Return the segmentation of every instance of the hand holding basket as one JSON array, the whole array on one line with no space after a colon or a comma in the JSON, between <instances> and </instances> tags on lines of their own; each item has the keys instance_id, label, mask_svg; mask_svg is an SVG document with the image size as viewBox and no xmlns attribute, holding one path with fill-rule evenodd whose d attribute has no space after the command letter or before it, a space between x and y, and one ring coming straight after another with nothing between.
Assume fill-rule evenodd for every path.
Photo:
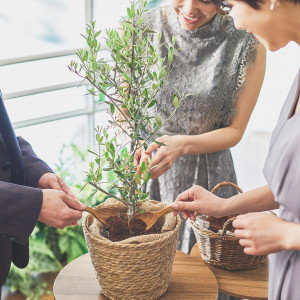
<instances>
[{"instance_id":1,"label":"hand holding basket","mask_svg":"<svg viewBox=\"0 0 300 300\"><path fill-rule=\"evenodd\" d=\"M236 216L227 216L222 218L212 217L206 217L205 220L209 222L209 227L205 226L206 222L202 222L200 226L196 221L190 221L195 234L197 242L201 252L202 258L208 263L229 270L243 270L257 268L261 266L266 260L267 256L263 255L260 256L248 255L244 253L244 247L240 246L238 238L234 236L234 234L229 232L231 225ZM230 182L223 182L214 187L211 192L215 193L217 189L223 186L232 186L242 193L242 190L236 185ZM211 225L214 231L211 230Z\"/></svg>"}]
</instances>

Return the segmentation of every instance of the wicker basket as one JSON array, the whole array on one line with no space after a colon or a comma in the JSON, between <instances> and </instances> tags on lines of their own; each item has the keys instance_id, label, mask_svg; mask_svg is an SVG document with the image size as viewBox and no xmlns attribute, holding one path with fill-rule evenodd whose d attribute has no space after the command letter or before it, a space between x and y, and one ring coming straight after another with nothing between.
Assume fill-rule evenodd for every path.
<instances>
[{"instance_id":1,"label":"wicker basket","mask_svg":"<svg viewBox=\"0 0 300 300\"><path fill-rule=\"evenodd\" d=\"M224 224L222 232L218 232L216 233L208 229L209 225L205 220L205 216L198 215L196 222L192 221L191 222L202 257L207 263L229 270L242 270L258 268L265 262L267 256L263 255L260 256L248 255L244 253L244 247L240 246L239 239L235 237L233 233L226 231L236 217L229 218ZM234 186L238 191L242 192L238 186L230 182L224 182L215 186L212 190L213 193L222 186Z\"/></svg>"},{"instance_id":2,"label":"wicker basket","mask_svg":"<svg viewBox=\"0 0 300 300\"><path fill-rule=\"evenodd\" d=\"M134 237L118 242L113 242L100 235L101 223L95 220L93 216L88 214L84 217L83 225L84 233L88 248L98 281L101 287L103 294L110 299L120 299L125 300L136 299L158 299L164 294L168 287L177 245L179 235L180 219L178 216L176 218L169 214L160 219L162 228L162 233L158 234L143 235ZM154 211L159 210L167 206L167 204L149 200L142 203L141 208L145 211ZM94 208L109 207L117 208L120 212L126 212L127 208L120 203L114 203L115 199L108 199L106 202Z\"/></svg>"}]
</instances>

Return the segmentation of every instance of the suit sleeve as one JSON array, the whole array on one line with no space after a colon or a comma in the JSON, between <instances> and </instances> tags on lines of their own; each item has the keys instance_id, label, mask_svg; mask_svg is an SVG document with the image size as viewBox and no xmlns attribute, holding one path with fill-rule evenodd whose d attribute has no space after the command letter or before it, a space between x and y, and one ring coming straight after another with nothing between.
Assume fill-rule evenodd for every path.
<instances>
[{"instance_id":1,"label":"suit sleeve","mask_svg":"<svg viewBox=\"0 0 300 300\"><path fill-rule=\"evenodd\" d=\"M34 228L41 209L43 197L42 190L37 188L38 182L42 175L48 172L53 172L50 167L35 154L30 144L20 137L17 138L21 149L24 163L25 175L25 185L19 185L3 181L0 181L0 202L1 206L0 213L0 234L5 237L13 239L16 242L23 245L27 242Z\"/></svg>"},{"instance_id":2,"label":"suit sleeve","mask_svg":"<svg viewBox=\"0 0 300 300\"><path fill-rule=\"evenodd\" d=\"M29 238L29 237L33 230L39 215L41 208L43 195L42 194L42 190L6 182L0 181L0 193L1 191L0 202L1 206L0 213L0 234L4 237L9 238L20 244L25 245Z\"/></svg>"},{"instance_id":3,"label":"suit sleeve","mask_svg":"<svg viewBox=\"0 0 300 300\"><path fill-rule=\"evenodd\" d=\"M30 144L21 137L18 137L18 141L21 149L24 163L25 173L25 185L28 186L33 187L37 187L38 183L39 180L42 175L46 173L51 172L53 173L52 169L43 161L37 157Z\"/></svg>"}]
</instances>

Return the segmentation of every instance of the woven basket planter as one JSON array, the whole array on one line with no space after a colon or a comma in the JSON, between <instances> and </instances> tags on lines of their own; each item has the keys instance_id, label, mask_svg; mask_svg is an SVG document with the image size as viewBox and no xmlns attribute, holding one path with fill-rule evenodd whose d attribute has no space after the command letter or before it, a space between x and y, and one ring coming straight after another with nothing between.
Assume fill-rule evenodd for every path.
<instances>
[{"instance_id":1,"label":"woven basket planter","mask_svg":"<svg viewBox=\"0 0 300 300\"><path fill-rule=\"evenodd\" d=\"M83 224L84 233L88 248L98 281L105 296L111 299L121 299L125 300L136 299L146 299L148 300L160 298L168 288L179 235L180 219L169 214L159 220L162 227L162 233L158 234L143 235L134 237L118 242L112 242L99 234L103 225L91 215L87 214L84 219ZM167 204L149 200L141 203L141 208L145 211L157 211L167 206ZM122 213L126 212L127 208L121 203L109 198L106 202L94 208L108 207L116 209Z\"/></svg>"},{"instance_id":2,"label":"woven basket planter","mask_svg":"<svg viewBox=\"0 0 300 300\"><path fill-rule=\"evenodd\" d=\"M239 243L239 239L235 237L235 235L227 230L235 218L236 217L230 218L225 222L222 230L216 233L208 229L209 227L209 223L205 221L205 216L198 215L195 221L190 221L195 234L197 242L201 252L202 258L208 263L229 270L242 270L258 268L265 262L267 256L263 255L260 256L248 255L244 253L244 248ZM240 192L240 189L233 183L224 182L216 186L211 192L215 192L220 186L229 185L236 187Z\"/></svg>"}]
</instances>

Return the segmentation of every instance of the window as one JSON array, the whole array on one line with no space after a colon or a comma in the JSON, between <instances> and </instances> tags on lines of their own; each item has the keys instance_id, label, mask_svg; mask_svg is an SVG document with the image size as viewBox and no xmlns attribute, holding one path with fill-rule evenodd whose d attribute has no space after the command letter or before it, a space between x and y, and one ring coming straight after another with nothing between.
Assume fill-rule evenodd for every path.
<instances>
[{"instance_id":1,"label":"window","mask_svg":"<svg viewBox=\"0 0 300 300\"><path fill-rule=\"evenodd\" d=\"M126 13L126 8L131 0L10 0L0 2L0 34L1 38L0 55L0 88L4 96L7 107L17 133L30 141L39 156L43 157L52 167L56 161L55 153L60 151L63 143L76 142L82 147L93 141L93 129L96 124L105 124L107 120L105 113L105 105L96 105L93 97L86 95L87 91L84 85L78 88L80 81L67 67L78 48L85 46L84 39L79 35L85 33L85 25L95 18L97 28L101 29L118 26L122 16ZM252 136L255 132L267 133L268 138L276 123L277 117L299 66L298 46L294 43L290 43L287 47L275 53L268 52L266 75L260 96L251 118L244 138L237 148L239 150L248 139L255 140ZM149 0L149 8L163 2L161 0ZM236 153L243 153L248 157L248 152L237 150ZM267 152L267 141L263 153Z\"/></svg>"},{"instance_id":2,"label":"window","mask_svg":"<svg viewBox=\"0 0 300 300\"><path fill-rule=\"evenodd\" d=\"M98 28L115 27L123 14L126 14L126 7L129 1L123 0L100 1L86 0L12 0L0 2L0 34L2 38L2 43L0 49L0 88L4 96L5 103L17 135L21 135L30 142L39 156L44 159L53 167L57 160L57 155L64 144L74 143L80 146L84 147L93 141L93 129L96 124L107 124L107 119L104 112L106 108L104 104L96 105L93 97L87 94L87 90L85 84L78 87L81 82L80 78L73 74L67 67L72 59L74 59L76 50L85 46L85 39L79 34L84 34L86 25L96 16Z\"/></svg>"},{"instance_id":3,"label":"window","mask_svg":"<svg viewBox=\"0 0 300 300\"><path fill-rule=\"evenodd\" d=\"M1 50L1 59L16 58L69 49L73 49L84 46L84 42L79 35L84 27L85 23L85 0L33 0L10 0L10 1L0 1L0 24L2 41Z\"/></svg>"}]
</instances>

